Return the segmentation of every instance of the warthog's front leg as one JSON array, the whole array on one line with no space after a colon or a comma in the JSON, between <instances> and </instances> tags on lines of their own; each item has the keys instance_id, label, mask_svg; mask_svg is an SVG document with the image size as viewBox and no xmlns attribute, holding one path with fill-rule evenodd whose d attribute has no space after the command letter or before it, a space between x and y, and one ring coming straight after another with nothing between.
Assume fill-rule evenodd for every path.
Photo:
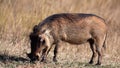
<instances>
[{"instance_id":1,"label":"warthog's front leg","mask_svg":"<svg viewBox=\"0 0 120 68\"><path fill-rule=\"evenodd\" d=\"M46 59L48 54L52 47L53 46L49 47L45 47L47 48L43 49L42 54L42 58L41 62L46 62Z\"/></svg>"},{"instance_id":2,"label":"warthog's front leg","mask_svg":"<svg viewBox=\"0 0 120 68\"><path fill-rule=\"evenodd\" d=\"M53 61L56 62L57 62L57 57L60 45L58 42L55 46L54 51Z\"/></svg>"},{"instance_id":3,"label":"warthog's front leg","mask_svg":"<svg viewBox=\"0 0 120 68\"><path fill-rule=\"evenodd\" d=\"M45 59L44 55L45 57L45 53L47 49L47 48L46 48L42 50L42 56L41 54L42 59L41 61L42 63Z\"/></svg>"}]
</instances>

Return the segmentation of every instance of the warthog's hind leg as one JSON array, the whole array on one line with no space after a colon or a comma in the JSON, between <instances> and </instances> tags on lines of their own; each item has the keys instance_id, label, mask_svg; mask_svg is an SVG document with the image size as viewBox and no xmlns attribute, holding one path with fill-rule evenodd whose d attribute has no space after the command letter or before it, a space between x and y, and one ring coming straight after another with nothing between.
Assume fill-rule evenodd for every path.
<instances>
[{"instance_id":1,"label":"warthog's hind leg","mask_svg":"<svg viewBox=\"0 0 120 68\"><path fill-rule=\"evenodd\" d=\"M97 37L96 44L95 42L97 52L98 54L98 60L96 65L101 65L101 63L103 55L102 51L104 40L105 42L105 36L101 36L103 37Z\"/></svg>"},{"instance_id":2,"label":"warthog's hind leg","mask_svg":"<svg viewBox=\"0 0 120 68\"><path fill-rule=\"evenodd\" d=\"M93 64L94 63L97 56L96 48L94 44L94 40L93 39L89 39L88 41L90 45L90 47L92 51L92 54L93 52L90 62L89 60L89 64Z\"/></svg>"}]
</instances>

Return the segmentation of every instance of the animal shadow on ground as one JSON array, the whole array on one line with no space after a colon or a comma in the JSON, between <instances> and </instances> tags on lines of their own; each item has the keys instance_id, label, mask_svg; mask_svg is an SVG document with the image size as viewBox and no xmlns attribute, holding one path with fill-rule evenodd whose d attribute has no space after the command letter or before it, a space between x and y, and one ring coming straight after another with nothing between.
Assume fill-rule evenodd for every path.
<instances>
[{"instance_id":1,"label":"animal shadow on ground","mask_svg":"<svg viewBox=\"0 0 120 68\"><path fill-rule=\"evenodd\" d=\"M0 62L10 62L14 61L19 62L24 62L29 61L29 60L22 57L15 56L11 56L4 54L0 54Z\"/></svg>"}]
</instances>

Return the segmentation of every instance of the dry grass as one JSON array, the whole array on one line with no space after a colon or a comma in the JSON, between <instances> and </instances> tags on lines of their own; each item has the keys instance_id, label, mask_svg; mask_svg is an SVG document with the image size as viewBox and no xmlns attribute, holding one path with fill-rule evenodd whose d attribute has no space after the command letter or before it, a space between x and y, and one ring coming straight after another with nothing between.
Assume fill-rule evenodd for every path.
<instances>
[{"instance_id":1,"label":"dry grass","mask_svg":"<svg viewBox=\"0 0 120 68\"><path fill-rule=\"evenodd\" d=\"M53 49L50 53L48 57L48 62L47 64L39 63L35 63L37 64L30 63L25 54L26 52L30 52L30 49L29 40L28 36L31 31L33 26L36 24L37 24L48 16L57 13L90 13L95 14L104 18L105 19L108 26L108 29L107 46L106 54L103 61L104 66L100 66L100 68L104 68L120 67L120 21L119 17L120 15L120 0L0 0L0 67L7 68L57 68L55 67L62 68L89 68L87 67L93 68L97 68L96 66L90 65L87 64L87 66L85 65L89 60L91 56L91 51L87 43L83 45L75 46L73 46L67 43L63 44L63 46L61 46L61 50L58 57L59 61L58 63L53 63L51 59L52 59L53 53ZM65 44L68 47L64 47Z\"/></svg>"}]
</instances>

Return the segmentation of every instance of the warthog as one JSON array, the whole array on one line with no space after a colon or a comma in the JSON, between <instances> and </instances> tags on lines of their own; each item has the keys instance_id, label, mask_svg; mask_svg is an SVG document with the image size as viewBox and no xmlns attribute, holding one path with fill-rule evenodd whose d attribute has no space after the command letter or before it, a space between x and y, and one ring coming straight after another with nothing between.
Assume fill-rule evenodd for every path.
<instances>
[{"instance_id":1,"label":"warthog","mask_svg":"<svg viewBox=\"0 0 120 68\"><path fill-rule=\"evenodd\" d=\"M45 61L48 53L53 45L55 45L54 52L53 62L58 60L56 59L60 43L60 41L69 42L67 43L76 44L82 44L88 42L89 42L90 46L91 49L93 54L92 55L91 59L89 63L92 64L94 63L95 59L97 56L98 55L97 65L101 65L102 55L103 57L103 52L102 52L105 46L105 42L107 31L107 27L104 20L100 17L92 14L86 14L68 13L64 13L60 14L55 14L51 16L50 16L37 25L34 26L33 31L30 35L31 45L31 53L27 54L31 61L39 60L40 58L40 53L42 50L42 57L41 61Z\"/></svg>"}]
</instances>

